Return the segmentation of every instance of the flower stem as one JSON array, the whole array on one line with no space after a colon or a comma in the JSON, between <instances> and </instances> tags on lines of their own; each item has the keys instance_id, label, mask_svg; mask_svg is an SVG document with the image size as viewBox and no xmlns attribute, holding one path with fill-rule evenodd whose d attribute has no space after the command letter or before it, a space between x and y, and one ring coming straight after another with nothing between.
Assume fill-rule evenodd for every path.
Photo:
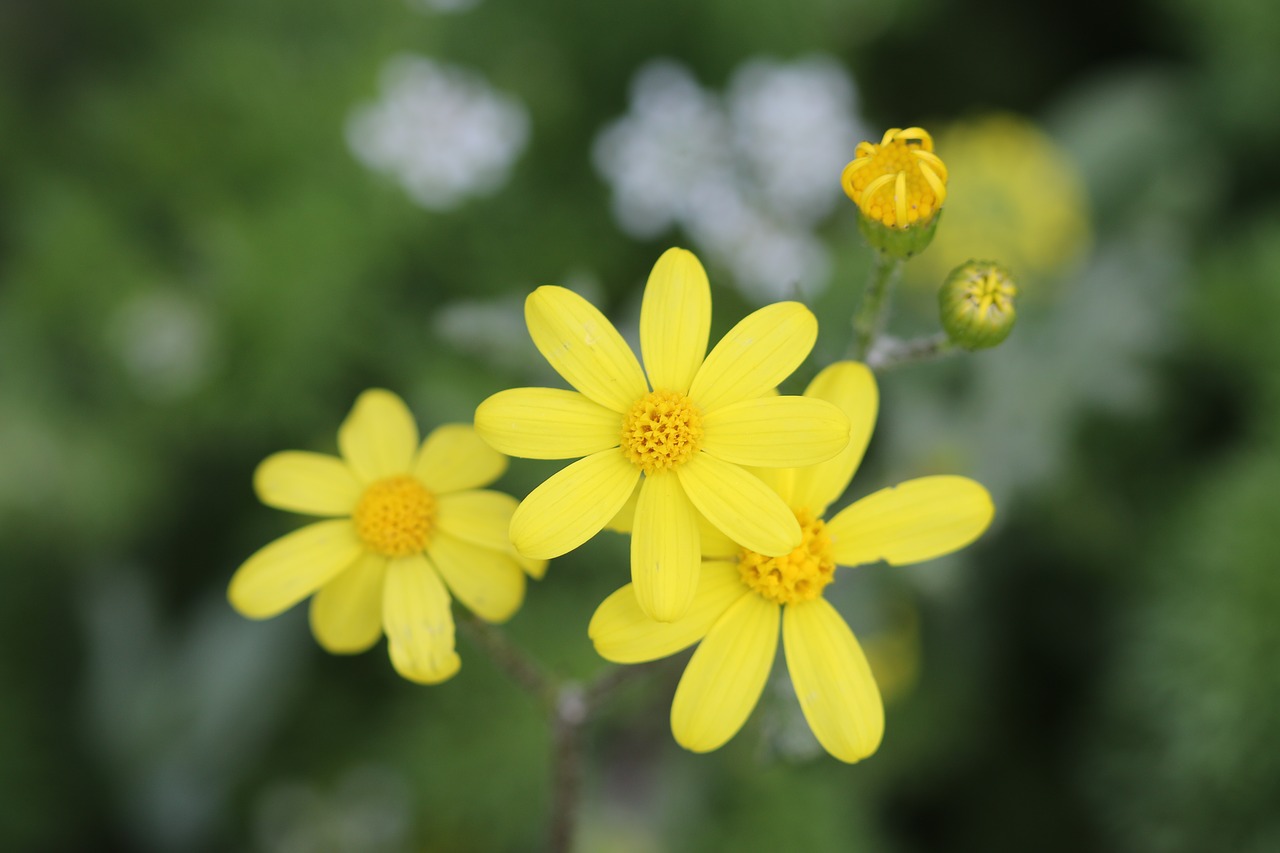
<instances>
[{"instance_id":1,"label":"flower stem","mask_svg":"<svg viewBox=\"0 0 1280 853\"><path fill-rule=\"evenodd\" d=\"M576 682L570 682L561 686L552 721L552 805L548 848L551 853L568 853L572 847L582 781L582 732L588 716L589 708L584 688Z\"/></svg>"},{"instance_id":2,"label":"flower stem","mask_svg":"<svg viewBox=\"0 0 1280 853\"><path fill-rule=\"evenodd\" d=\"M922 363L953 354L959 350L944 332L935 335L906 340L889 337L881 338L868 354L865 360L868 367L875 371L882 371L911 364Z\"/></svg>"},{"instance_id":3,"label":"flower stem","mask_svg":"<svg viewBox=\"0 0 1280 853\"><path fill-rule=\"evenodd\" d=\"M884 331L892 287L901 269L902 261L881 251L877 251L871 275L858 310L853 319L854 339L854 355L859 360L866 360L878 336Z\"/></svg>"},{"instance_id":4,"label":"flower stem","mask_svg":"<svg viewBox=\"0 0 1280 853\"><path fill-rule=\"evenodd\" d=\"M539 663L526 655L510 641L501 629L463 610L458 624L469 637L519 686L538 700L547 710L554 710L558 699L558 679L547 673Z\"/></svg>"},{"instance_id":5,"label":"flower stem","mask_svg":"<svg viewBox=\"0 0 1280 853\"><path fill-rule=\"evenodd\" d=\"M583 731L593 711L630 680L653 671L651 666L614 667L606 670L587 683L560 678L547 672L544 667L517 647L502 630L464 611L459 613L459 627L520 687L535 698L548 716L552 738L552 805L549 831L548 850L552 853L568 853L572 848L580 799L583 764Z\"/></svg>"}]
</instances>

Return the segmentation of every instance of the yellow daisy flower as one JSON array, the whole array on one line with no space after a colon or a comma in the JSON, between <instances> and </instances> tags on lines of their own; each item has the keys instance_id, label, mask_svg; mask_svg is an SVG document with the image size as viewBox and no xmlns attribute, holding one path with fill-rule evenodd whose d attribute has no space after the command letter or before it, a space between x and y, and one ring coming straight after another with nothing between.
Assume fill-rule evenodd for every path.
<instances>
[{"instance_id":1,"label":"yellow daisy flower","mask_svg":"<svg viewBox=\"0 0 1280 853\"><path fill-rule=\"evenodd\" d=\"M968 545L986 529L995 511L987 491L973 480L955 476L924 477L866 496L824 522L826 508L843 494L862 456L874 424L878 397L873 374L862 364L841 361L818 374L805 395L837 404L852 420L852 441L835 460L807 468L775 472L769 479L804 530L804 543L783 557L769 557L724 537L703 536L704 564L693 603L685 618L663 624L646 617L630 584L603 601L590 622L589 634L602 657L618 663L637 663L666 657L700 642L682 677L670 712L674 739L690 751L704 752L719 748L740 729L759 699L776 654L780 626L787 664L806 720L822 746L840 761L856 762L874 753L882 738L884 722L882 701L866 659L845 621L821 595L839 565L853 566L880 561L899 566L934 558Z\"/></svg>"},{"instance_id":2,"label":"yellow daisy flower","mask_svg":"<svg viewBox=\"0 0 1280 853\"><path fill-rule=\"evenodd\" d=\"M682 617L694 598L700 566L699 512L718 529L762 554L788 554L802 539L801 527L780 497L743 466L790 467L829 459L848 445L849 421L839 408L823 400L773 395L772 390L806 358L816 339L817 321L809 310L795 301L766 306L743 319L707 354L711 312L710 289L704 269L691 252L671 248L660 258L649 277L642 303L639 337L646 371L611 323L583 298L561 287L541 286L526 299L526 321L536 347L575 391L525 387L501 392L481 403L475 417L477 432L494 447L507 455L540 459L580 458L533 490L516 511L509 531L516 548L530 558L549 559L578 547L605 527L639 486L631 553L632 575L642 611L665 622Z\"/></svg>"},{"instance_id":3,"label":"yellow daisy flower","mask_svg":"<svg viewBox=\"0 0 1280 853\"><path fill-rule=\"evenodd\" d=\"M402 399L385 390L368 390L361 395L337 434L342 458L293 450L274 454L257 466L254 483L259 498L268 506L332 519L314 523L274 541L242 563L230 582L228 598L238 612L255 620L275 616L312 594L310 625L319 644L332 653L357 653L368 649L386 632L392 664L403 677L421 683L438 683L454 675L461 664L455 651L451 593L487 622L504 622L520 608L525 590L525 572L540 579L547 564L515 554L506 535L517 501L504 493L479 489L502 475L508 461L483 442L469 425L445 425L433 431L420 445L417 424Z\"/></svg>"}]
</instances>

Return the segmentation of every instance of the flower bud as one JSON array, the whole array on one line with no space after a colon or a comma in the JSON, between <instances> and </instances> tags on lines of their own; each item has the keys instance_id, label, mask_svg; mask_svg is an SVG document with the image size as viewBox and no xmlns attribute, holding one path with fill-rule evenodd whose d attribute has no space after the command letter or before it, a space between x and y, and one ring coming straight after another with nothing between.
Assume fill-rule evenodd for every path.
<instances>
[{"instance_id":1,"label":"flower bud","mask_svg":"<svg viewBox=\"0 0 1280 853\"><path fill-rule=\"evenodd\" d=\"M939 306L941 323L951 342L966 350L977 350L996 346L1007 338L1017 320L1014 301L1018 291L1008 271L994 262L986 261L969 261L951 272L939 291Z\"/></svg>"},{"instance_id":2,"label":"flower bud","mask_svg":"<svg viewBox=\"0 0 1280 853\"><path fill-rule=\"evenodd\" d=\"M893 128L887 131L879 144L863 141L857 146L854 160L845 167L841 178L844 191L860 210L860 230L872 246L894 257L905 259L923 250L933 238L946 194L947 168L933 150L932 138L926 131L917 127L904 129Z\"/></svg>"}]
</instances>

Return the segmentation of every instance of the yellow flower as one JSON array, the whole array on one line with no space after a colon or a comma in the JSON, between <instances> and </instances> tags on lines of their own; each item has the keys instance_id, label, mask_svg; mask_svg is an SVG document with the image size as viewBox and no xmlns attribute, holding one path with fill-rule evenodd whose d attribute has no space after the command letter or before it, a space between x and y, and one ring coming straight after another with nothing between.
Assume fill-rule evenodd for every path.
<instances>
[{"instance_id":1,"label":"yellow flower","mask_svg":"<svg viewBox=\"0 0 1280 853\"><path fill-rule=\"evenodd\" d=\"M929 222L941 208L946 199L947 170L941 159L934 153L931 135L920 127L904 129L892 128L884 134L881 143L861 142L855 150L855 159L846 166L842 174L842 184L847 194L858 206L863 215L888 227L902 229Z\"/></svg>"},{"instance_id":2,"label":"yellow flower","mask_svg":"<svg viewBox=\"0 0 1280 853\"><path fill-rule=\"evenodd\" d=\"M527 297L525 318L536 347L575 391L539 388L510 389L490 397L477 408L475 423L481 436L504 454L537 459L581 458L542 483L518 506L509 531L516 548L530 558L547 559L566 553L594 536L615 516L640 483L631 553L632 576L643 611L666 622L685 615L697 587L700 561L699 513L720 530L764 554L787 554L802 541L800 526L781 498L742 466L783 467L811 464L837 455L848 443L848 419L837 407L820 400L773 395L772 390L804 360L816 340L817 321L808 309L793 301L766 306L743 319L707 354L711 309L710 288L700 262L686 250L670 249L659 259L648 280L641 309L640 337L646 372L612 324L583 298L563 288L543 286Z\"/></svg>"},{"instance_id":3,"label":"yellow flower","mask_svg":"<svg viewBox=\"0 0 1280 853\"><path fill-rule=\"evenodd\" d=\"M686 617L670 623L653 622L639 607L632 586L623 587L600 604L588 630L599 654L616 663L637 663L665 657L700 642L681 679L670 714L674 738L687 749L702 753L720 747L740 729L758 700L776 655L780 627L789 671L805 717L821 745L839 761L856 762L874 753L882 738L884 722L882 701L866 659L847 624L822 595L836 568L885 561L895 566L931 559L968 545L987 528L994 511L989 495L980 485L966 478L946 476L915 479L865 497L824 521L826 508L843 494L862 456L873 427L878 397L872 373L862 364L841 361L818 374L805 395L837 404L852 420L852 438L848 447L832 461L802 469L773 472L772 486L804 527L804 543L784 557L767 557L726 537L703 536L704 566L693 603Z\"/></svg>"},{"instance_id":4,"label":"yellow flower","mask_svg":"<svg viewBox=\"0 0 1280 853\"><path fill-rule=\"evenodd\" d=\"M227 591L230 602L241 614L257 620L277 615L313 593L309 617L313 634L322 646L333 653L356 653L368 649L386 632L392 664L403 677L422 683L438 683L454 675L461 664L455 651L451 593L484 620L501 623L513 615L524 600L525 572L540 579L547 564L520 557L510 546L507 531L517 501L503 493L478 489L501 476L508 461L480 440L471 426L447 424L433 431L419 447L417 425L401 398L385 390L365 391L337 433L342 459L316 453L286 450L266 458L254 474L258 498L273 507L332 519L314 523L274 541L250 557L236 572Z\"/></svg>"}]
</instances>

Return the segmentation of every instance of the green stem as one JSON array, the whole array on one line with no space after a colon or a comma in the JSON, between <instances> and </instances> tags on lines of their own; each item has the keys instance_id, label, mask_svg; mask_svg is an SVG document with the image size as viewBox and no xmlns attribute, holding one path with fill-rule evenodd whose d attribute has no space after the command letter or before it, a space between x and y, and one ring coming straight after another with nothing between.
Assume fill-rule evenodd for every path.
<instances>
[{"instance_id":1,"label":"green stem","mask_svg":"<svg viewBox=\"0 0 1280 853\"><path fill-rule=\"evenodd\" d=\"M854 339L854 355L857 360L865 361L879 335L883 332L886 322L892 287L901 269L902 261L877 250L871 275L858 310L853 319Z\"/></svg>"}]
</instances>

